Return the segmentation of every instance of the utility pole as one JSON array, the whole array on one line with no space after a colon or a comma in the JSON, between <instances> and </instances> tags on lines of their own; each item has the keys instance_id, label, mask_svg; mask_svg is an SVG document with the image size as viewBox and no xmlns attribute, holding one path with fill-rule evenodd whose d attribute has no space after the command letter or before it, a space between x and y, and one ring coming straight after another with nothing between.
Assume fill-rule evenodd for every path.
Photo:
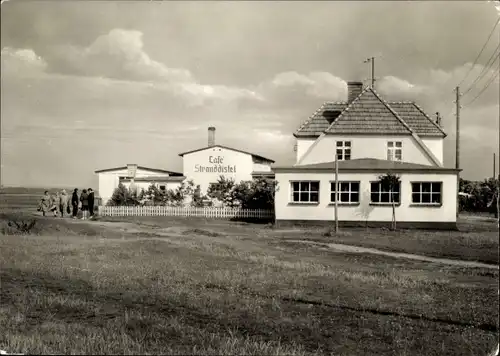
<instances>
[{"instance_id":1,"label":"utility pole","mask_svg":"<svg viewBox=\"0 0 500 356\"><path fill-rule=\"evenodd\" d=\"M493 153L493 179L495 179L496 175L496 155L497 154Z\"/></svg>"},{"instance_id":2,"label":"utility pole","mask_svg":"<svg viewBox=\"0 0 500 356\"><path fill-rule=\"evenodd\" d=\"M455 89L456 93L456 102L455 100L456 106L456 162L455 167L458 171L460 168L460 111L461 107L460 102L460 89L458 85ZM459 207L460 207L458 194L460 191L460 173L461 172L457 171L457 207L456 216L458 219L459 213Z\"/></svg>"},{"instance_id":3,"label":"utility pole","mask_svg":"<svg viewBox=\"0 0 500 356\"><path fill-rule=\"evenodd\" d=\"M500 162L499 165L499 172L497 180L497 200L496 198L497 206L497 227L499 230L499 241L500 239ZM499 124L498 135L499 135L498 139L499 157L500 155L500 106L499 108ZM499 262L499 267L500 265L500 245L498 250ZM498 68L499 73L500 71L500 61L499 59ZM500 79L499 81L499 90L500 88ZM499 289L499 296L500 294L500 287ZM497 350L498 350L498 346L497 345Z\"/></svg>"},{"instance_id":4,"label":"utility pole","mask_svg":"<svg viewBox=\"0 0 500 356\"><path fill-rule=\"evenodd\" d=\"M375 57L371 57L367 59L363 62L366 63L371 62L371 86L374 90L375 86Z\"/></svg>"},{"instance_id":5,"label":"utility pole","mask_svg":"<svg viewBox=\"0 0 500 356\"><path fill-rule=\"evenodd\" d=\"M339 192L338 171L338 153L336 149L335 150L335 203L334 201L335 205L334 204L335 210L335 233L338 233L339 229L338 212L338 206Z\"/></svg>"}]
</instances>

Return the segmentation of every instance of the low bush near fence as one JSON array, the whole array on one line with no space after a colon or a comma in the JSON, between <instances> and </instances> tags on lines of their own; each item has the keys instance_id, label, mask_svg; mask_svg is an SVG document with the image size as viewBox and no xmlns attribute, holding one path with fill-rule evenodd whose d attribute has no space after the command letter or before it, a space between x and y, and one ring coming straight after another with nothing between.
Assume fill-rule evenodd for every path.
<instances>
[{"instance_id":1,"label":"low bush near fence","mask_svg":"<svg viewBox=\"0 0 500 356\"><path fill-rule=\"evenodd\" d=\"M250 209L232 208L220 207L222 208L212 207L201 208L195 207L179 207L157 206L101 206L99 210L99 216L162 216L185 217L203 217L210 218L233 219L238 218L262 220L269 220L274 219L274 210L258 209Z\"/></svg>"}]
</instances>

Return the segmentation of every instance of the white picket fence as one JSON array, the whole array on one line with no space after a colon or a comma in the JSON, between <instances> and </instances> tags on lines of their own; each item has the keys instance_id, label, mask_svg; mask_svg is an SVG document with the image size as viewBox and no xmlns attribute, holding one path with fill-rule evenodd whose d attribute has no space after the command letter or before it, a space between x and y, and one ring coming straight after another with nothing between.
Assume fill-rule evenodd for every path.
<instances>
[{"instance_id":1,"label":"white picket fence","mask_svg":"<svg viewBox=\"0 0 500 356\"><path fill-rule=\"evenodd\" d=\"M274 219L274 210L256 209L225 208L213 207L206 207L202 208L194 207L178 207L156 206L139 206L135 207L127 206L118 206L114 207L108 206L100 206L98 211L100 216L159 216L182 217L199 217L224 219L237 218L266 219Z\"/></svg>"}]
</instances>

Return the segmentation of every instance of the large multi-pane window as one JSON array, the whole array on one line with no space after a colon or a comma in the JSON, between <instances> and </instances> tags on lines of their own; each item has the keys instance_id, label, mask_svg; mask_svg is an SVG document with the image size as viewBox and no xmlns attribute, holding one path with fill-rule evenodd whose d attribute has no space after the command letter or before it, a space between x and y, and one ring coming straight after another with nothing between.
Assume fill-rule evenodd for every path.
<instances>
[{"instance_id":1,"label":"large multi-pane window","mask_svg":"<svg viewBox=\"0 0 500 356\"><path fill-rule=\"evenodd\" d=\"M351 146L351 141L337 141L336 144L336 149L337 159L340 160L350 160L351 158L351 150L352 144Z\"/></svg>"},{"instance_id":2,"label":"large multi-pane window","mask_svg":"<svg viewBox=\"0 0 500 356\"><path fill-rule=\"evenodd\" d=\"M336 183L331 181L331 202L335 202L336 196L339 196L338 202L347 204L352 203L359 203L360 195L360 182L355 182L342 181L338 182L339 188L338 194L335 194L336 190Z\"/></svg>"},{"instance_id":3,"label":"large multi-pane window","mask_svg":"<svg viewBox=\"0 0 500 356\"><path fill-rule=\"evenodd\" d=\"M402 142L400 141L388 141L387 146L387 159L393 161L402 161Z\"/></svg>"},{"instance_id":4,"label":"large multi-pane window","mask_svg":"<svg viewBox=\"0 0 500 356\"><path fill-rule=\"evenodd\" d=\"M319 181L292 181L291 184L291 190L292 192L291 201L297 203L319 203Z\"/></svg>"},{"instance_id":5,"label":"large multi-pane window","mask_svg":"<svg viewBox=\"0 0 500 356\"><path fill-rule=\"evenodd\" d=\"M391 191L385 187L379 182L371 182L370 188L371 203L382 204L388 204L394 202L400 204L400 191L401 183L394 187L393 192L389 192Z\"/></svg>"},{"instance_id":6,"label":"large multi-pane window","mask_svg":"<svg viewBox=\"0 0 500 356\"><path fill-rule=\"evenodd\" d=\"M442 204L442 182L411 182L412 190L412 204Z\"/></svg>"}]
</instances>

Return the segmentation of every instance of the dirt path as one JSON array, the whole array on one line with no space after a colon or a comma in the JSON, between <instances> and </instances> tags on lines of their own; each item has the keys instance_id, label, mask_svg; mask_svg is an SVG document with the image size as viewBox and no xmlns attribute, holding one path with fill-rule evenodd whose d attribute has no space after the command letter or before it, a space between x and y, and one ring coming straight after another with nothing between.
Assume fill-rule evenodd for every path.
<instances>
[{"instance_id":1,"label":"dirt path","mask_svg":"<svg viewBox=\"0 0 500 356\"><path fill-rule=\"evenodd\" d=\"M342 252L357 254L369 254L382 255L395 258L408 259L441 264L472 268L478 268L499 269L498 265L482 263L480 262L430 257L421 255L385 251L373 248L369 248L337 243L322 243L305 240L298 240L287 240L293 242L314 245ZM177 237L184 236L183 232L190 229L184 229L177 227L157 229L142 225L138 225L134 223L122 222L113 222L85 220L68 220L72 223L83 223L97 225L104 228L127 233L133 233L138 234L142 233L156 235L144 238L137 237L141 240L148 240L158 239L165 240L169 237Z\"/></svg>"},{"instance_id":2,"label":"dirt path","mask_svg":"<svg viewBox=\"0 0 500 356\"><path fill-rule=\"evenodd\" d=\"M498 265L488 264L479 262L459 260L441 258L437 258L413 254L392 252L384 251L373 248L368 248L342 244L332 243L321 243L304 240L288 240L286 241L308 244L312 244L327 247L339 251L351 253L364 253L380 255L384 255L389 257L409 259L450 265L454 265L464 267L480 268L499 269Z\"/></svg>"}]
</instances>

